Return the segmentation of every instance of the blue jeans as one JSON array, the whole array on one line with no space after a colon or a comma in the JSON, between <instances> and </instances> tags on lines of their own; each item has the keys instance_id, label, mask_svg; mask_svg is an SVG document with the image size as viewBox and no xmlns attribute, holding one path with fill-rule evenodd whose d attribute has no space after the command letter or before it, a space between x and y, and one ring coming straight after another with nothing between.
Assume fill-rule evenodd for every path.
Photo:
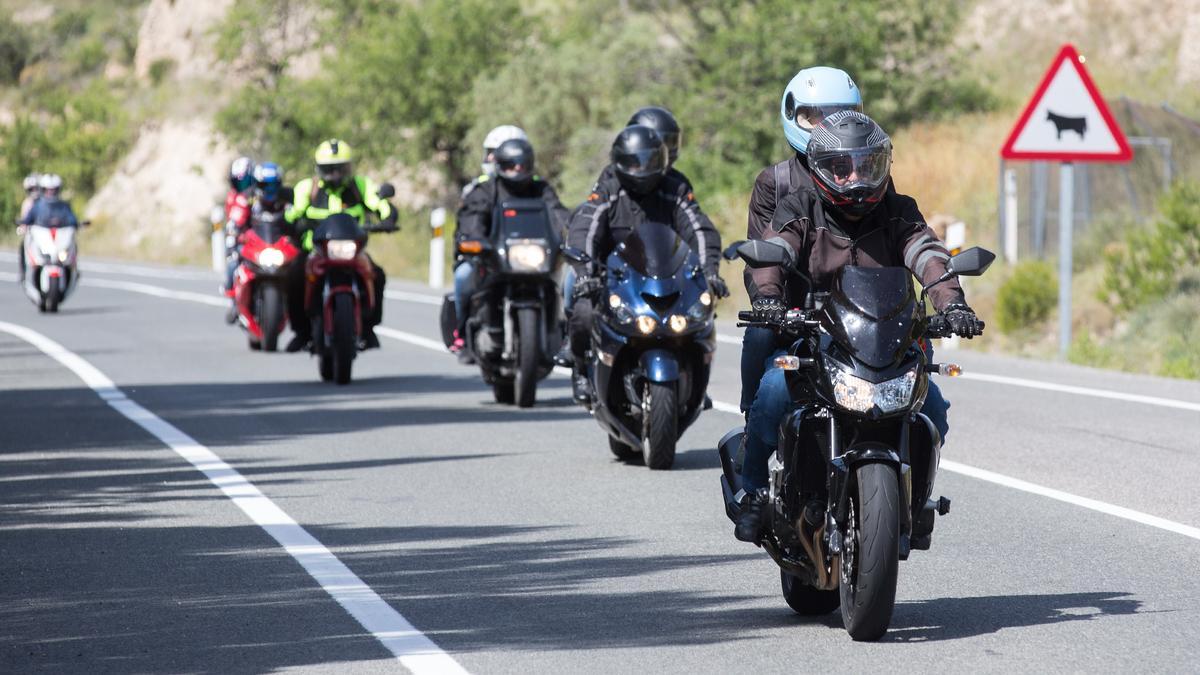
<instances>
[{"instance_id":1,"label":"blue jeans","mask_svg":"<svg viewBox=\"0 0 1200 675\"><path fill-rule=\"evenodd\" d=\"M476 266L473 260L463 260L454 270L454 299L457 323L459 331L466 323L467 300L475 285L475 276Z\"/></svg>"},{"instance_id":2,"label":"blue jeans","mask_svg":"<svg viewBox=\"0 0 1200 675\"><path fill-rule=\"evenodd\" d=\"M779 421L792 409L792 402L785 379L785 371L772 365L763 376L751 407L746 429L746 448L742 471L743 487L749 492L768 486L768 460L778 444ZM947 410L949 405L934 382L930 381L925 403L921 411L928 416L944 439L948 433ZM786 350L780 349L772 353L771 357L786 354ZM927 352L932 358L932 348Z\"/></svg>"},{"instance_id":3,"label":"blue jeans","mask_svg":"<svg viewBox=\"0 0 1200 675\"><path fill-rule=\"evenodd\" d=\"M773 358L776 349L777 335L772 329L761 327L747 327L743 337L741 357L741 391L740 408L743 413L749 411L754 401L756 392L766 370L768 361Z\"/></svg>"}]
</instances>

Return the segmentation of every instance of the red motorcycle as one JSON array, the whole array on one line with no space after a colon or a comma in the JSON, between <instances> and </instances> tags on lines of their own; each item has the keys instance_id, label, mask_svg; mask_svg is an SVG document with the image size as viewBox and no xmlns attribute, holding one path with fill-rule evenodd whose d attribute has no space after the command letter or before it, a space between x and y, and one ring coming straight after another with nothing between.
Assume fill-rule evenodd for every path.
<instances>
[{"instance_id":1,"label":"red motorcycle","mask_svg":"<svg viewBox=\"0 0 1200 675\"><path fill-rule=\"evenodd\" d=\"M348 384L351 379L352 363L360 348L364 334L364 317L382 298L375 298L372 265L364 250L369 235L354 217L340 212L327 218L314 230L313 249L306 263L305 305L312 323L312 350L319 358L319 372L323 381L335 380L337 384Z\"/></svg>"},{"instance_id":2,"label":"red motorcycle","mask_svg":"<svg viewBox=\"0 0 1200 675\"><path fill-rule=\"evenodd\" d=\"M253 214L249 228L239 236L242 243L241 260L234 277L235 301L239 315L239 322L248 334L249 347L253 350L277 351L279 337L285 326L286 291L289 269L301 252L285 234L288 227L281 213L262 212Z\"/></svg>"}]
</instances>

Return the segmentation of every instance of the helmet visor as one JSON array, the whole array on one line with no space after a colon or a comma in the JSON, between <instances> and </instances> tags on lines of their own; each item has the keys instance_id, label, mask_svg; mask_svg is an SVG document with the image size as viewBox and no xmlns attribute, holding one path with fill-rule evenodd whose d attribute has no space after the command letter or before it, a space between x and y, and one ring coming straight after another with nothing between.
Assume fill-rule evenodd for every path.
<instances>
[{"instance_id":1,"label":"helmet visor","mask_svg":"<svg viewBox=\"0 0 1200 675\"><path fill-rule=\"evenodd\" d=\"M793 109L793 118L796 125L805 130L811 130L829 115L842 110L854 110L861 113L864 107L860 104L837 104L819 105L797 104Z\"/></svg>"},{"instance_id":2,"label":"helmet visor","mask_svg":"<svg viewBox=\"0 0 1200 675\"><path fill-rule=\"evenodd\" d=\"M501 160L496 161L497 174L501 177L513 181L522 181L531 177L532 173L531 167L525 163L509 160Z\"/></svg>"},{"instance_id":3,"label":"helmet visor","mask_svg":"<svg viewBox=\"0 0 1200 675\"><path fill-rule=\"evenodd\" d=\"M350 174L350 164L348 163L324 164L317 164L318 177L325 183L333 185L340 185L346 181Z\"/></svg>"},{"instance_id":4,"label":"helmet visor","mask_svg":"<svg viewBox=\"0 0 1200 675\"><path fill-rule=\"evenodd\" d=\"M640 178L663 173L667 170L668 156L663 146L619 154L616 158L617 171L631 177Z\"/></svg>"},{"instance_id":5,"label":"helmet visor","mask_svg":"<svg viewBox=\"0 0 1200 675\"><path fill-rule=\"evenodd\" d=\"M860 188L875 189L886 181L890 172L891 156L890 147L829 151L814 157L809 157L810 165L824 184L835 192L844 193Z\"/></svg>"}]
</instances>

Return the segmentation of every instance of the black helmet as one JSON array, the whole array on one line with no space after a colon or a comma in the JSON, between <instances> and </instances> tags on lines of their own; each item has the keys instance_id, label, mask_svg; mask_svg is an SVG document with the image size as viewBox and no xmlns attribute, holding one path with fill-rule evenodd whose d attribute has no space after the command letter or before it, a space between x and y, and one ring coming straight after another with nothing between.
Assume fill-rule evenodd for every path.
<instances>
[{"instance_id":1,"label":"black helmet","mask_svg":"<svg viewBox=\"0 0 1200 675\"><path fill-rule=\"evenodd\" d=\"M619 181L626 190L638 195L650 193L663 178L669 166L668 153L662 139L652 128L642 125L632 125L621 131L616 138L611 149L611 159Z\"/></svg>"},{"instance_id":2,"label":"black helmet","mask_svg":"<svg viewBox=\"0 0 1200 675\"><path fill-rule=\"evenodd\" d=\"M889 182L892 153L890 138L874 121L863 113L852 110L841 110L831 114L813 128L807 148L808 168L823 201L838 211L856 218L864 216L877 206L886 191Z\"/></svg>"},{"instance_id":3,"label":"black helmet","mask_svg":"<svg viewBox=\"0 0 1200 675\"><path fill-rule=\"evenodd\" d=\"M626 126L641 125L649 127L657 132L662 139L668 151L669 164L674 164L678 157L681 140L682 131L676 119L670 111L662 107L648 106L637 110L629 120Z\"/></svg>"},{"instance_id":4,"label":"black helmet","mask_svg":"<svg viewBox=\"0 0 1200 675\"><path fill-rule=\"evenodd\" d=\"M534 174L535 153L531 144L526 140L518 138L503 141L496 149L493 155L496 166L496 174L498 178L512 185L523 186L529 183Z\"/></svg>"}]
</instances>

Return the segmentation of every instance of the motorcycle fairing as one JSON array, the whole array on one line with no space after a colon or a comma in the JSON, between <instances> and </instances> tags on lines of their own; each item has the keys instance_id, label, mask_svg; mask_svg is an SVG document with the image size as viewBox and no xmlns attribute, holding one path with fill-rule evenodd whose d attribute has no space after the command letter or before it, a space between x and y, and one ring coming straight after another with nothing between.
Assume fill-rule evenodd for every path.
<instances>
[{"instance_id":1,"label":"motorcycle fairing","mask_svg":"<svg viewBox=\"0 0 1200 675\"><path fill-rule=\"evenodd\" d=\"M847 265L840 271L828 300L824 306L830 333L858 360L873 368L885 368L898 362L914 342L918 315L918 305L911 281L911 273L904 267L869 268Z\"/></svg>"},{"instance_id":2,"label":"motorcycle fairing","mask_svg":"<svg viewBox=\"0 0 1200 675\"><path fill-rule=\"evenodd\" d=\"M661 279L672 278L687 259L691 249L674 229L658 222L647 222L641 224L622 242L614 250L633 270L646 277Z\"/></svg>"}]
</instances>

